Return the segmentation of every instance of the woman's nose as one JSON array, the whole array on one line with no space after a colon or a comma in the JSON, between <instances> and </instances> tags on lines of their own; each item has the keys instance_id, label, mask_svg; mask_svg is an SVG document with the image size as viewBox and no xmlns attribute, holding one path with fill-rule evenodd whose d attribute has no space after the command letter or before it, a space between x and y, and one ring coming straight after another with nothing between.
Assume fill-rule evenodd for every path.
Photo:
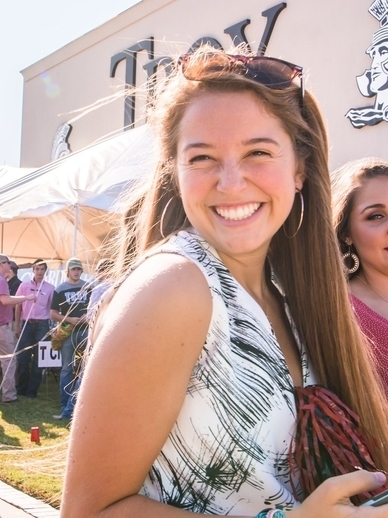
<instances>
[{"instance_id":1,"label":"woman's nose","mask_svg":"<svg viewBox=\"0 0 388 518\"><path fill-rule=\"evenodd\" d=\"M224 192L234 191L238 191L246 187L246 180L244 174L241 167L237 164L224 164L220 171L219 176L217 187L219 191Z\"/></svg>"}]
</instances>

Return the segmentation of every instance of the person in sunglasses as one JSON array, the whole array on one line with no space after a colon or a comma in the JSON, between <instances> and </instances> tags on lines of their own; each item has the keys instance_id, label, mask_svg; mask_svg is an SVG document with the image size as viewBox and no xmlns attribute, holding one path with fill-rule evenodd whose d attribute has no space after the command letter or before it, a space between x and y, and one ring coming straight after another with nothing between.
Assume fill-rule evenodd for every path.
<instances>
[{"instance_id":1,"label":"person in sunglasses","mask_svg":"<svg viewBox=\"0 0 388 518\"><path fill-rule=\"evenodd\" d=\"M259 56L235 55L204 47L180 58L153 101L149 118L159 142L159 163L153 175L130 189L116 248L117 280L101 305L89 336L90 351L72 425L60 517L186 517L190 514L264 518L339 518L388 516L388 508L370 508L364 513L350 501L360 503L384 485L388 443L387 408L352 314L331 218L327 138L320 111L313 97L304 90L302 68L281 60Z\"/></svg>"}]
</instances>

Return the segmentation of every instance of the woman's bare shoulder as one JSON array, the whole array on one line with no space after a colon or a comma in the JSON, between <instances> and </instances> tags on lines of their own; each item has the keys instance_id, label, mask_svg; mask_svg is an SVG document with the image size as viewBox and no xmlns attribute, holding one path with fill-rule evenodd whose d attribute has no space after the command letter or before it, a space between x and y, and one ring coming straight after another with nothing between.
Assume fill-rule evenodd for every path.
<instances>
[{"instance_id":1,"label":"woman's bare shoulder","mask_svg":"<svg viewBox=\"0 0 388 518\"><path fill-rule=\"evenodd\" d=\"M152 256L148 258L137 267L126 279L118 289L112 301L117 297L117 303L130 303L133 299L150 298L150 303L155 305L155 301L165 300L166 303L173 298L182 298L182 300L201 297L209 298L210 292L209 287L205 277L197 265L190 260L178 254L160 253Z\"/></svg>"},{"instance_id":2,"label":"woman's bare shoulder","mask_svg":"<svg viewBox=\"0 0 388 518\"><path fill-rule=\"evenodd\" d=\"M99 336L101 332L108 335L113 332L118 333L121 328L123 333L133 332L140 326L144 326L145 332L149 332L151 326L157 326L161 331L168 332L179 327L186 326L196 332L203 334L202 330L204 325L209 325L212 311L212 298L208 283L204 275L197 265L190 260L180 255L161 253L150 257L138 266L119 287L97 320L94 336Z\"/></svg>"}]
</instances>

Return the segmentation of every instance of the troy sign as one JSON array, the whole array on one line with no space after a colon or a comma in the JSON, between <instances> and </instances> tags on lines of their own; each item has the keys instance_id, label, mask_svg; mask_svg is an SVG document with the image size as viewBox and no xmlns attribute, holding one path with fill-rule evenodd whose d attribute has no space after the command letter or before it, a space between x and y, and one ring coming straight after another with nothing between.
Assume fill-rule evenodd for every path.
<instances>
[{"instance_id":1,"label":"troy sign","mask_svg":"<svg viewBox=\"0 0 388 518\"><path fill-rule=\"evenodd\" d=\"M119 63L125 60L125 82L128 89L134 88L136 85L137 56L139 52L147 52L150 61L143 66L149 79L157 72L159 65L167 66L173 60L168 56L154 57L154 39L151 37L140 41L119 53L114 55L111 59L110 72L110 77L114 77ZM286 3L282 2L266 10L261 13L263 17L267 18L266 26L263 33L257 53L263 56L266 49L275 25L277 19L281 11L287 7ZM234 45L238 45L244 43L249 47L244 31L246 26L250 24L250 19L245 19L225 29L224 33L229 35ZM135 95L127 95L125 99L124 116L124 129L130 129L135 121L135 110L136 100ZM203 44L209 44L216 48L222 48L220 42L214 38L205 36L199 39L192 44L188 52L193 50Z\"/></svg>"}]
</instances>

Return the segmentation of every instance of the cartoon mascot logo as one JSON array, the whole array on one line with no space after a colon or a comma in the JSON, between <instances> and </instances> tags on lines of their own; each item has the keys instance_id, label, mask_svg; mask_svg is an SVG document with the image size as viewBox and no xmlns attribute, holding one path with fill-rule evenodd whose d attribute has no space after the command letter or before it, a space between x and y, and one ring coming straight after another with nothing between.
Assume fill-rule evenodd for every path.
<instances>
[{"instance_id":1,"label":"cartoon mascot logo","mask_svg":"<svg viewBox=\"0 0 388 518\"><path fill-rule=\"evenodd\" d=\"M388 122L388 0L375 0L368 10L380 23L380 28L373 36L372 43L366 50L372 61L369 69L365 71L363 75L357 77L357 82L359 90L364 97L375 97L375 101L374 106L350 109L346 115L355 128L359 129L365 126L373 126L383 121Z\"/></svg>"}]
</instances>

